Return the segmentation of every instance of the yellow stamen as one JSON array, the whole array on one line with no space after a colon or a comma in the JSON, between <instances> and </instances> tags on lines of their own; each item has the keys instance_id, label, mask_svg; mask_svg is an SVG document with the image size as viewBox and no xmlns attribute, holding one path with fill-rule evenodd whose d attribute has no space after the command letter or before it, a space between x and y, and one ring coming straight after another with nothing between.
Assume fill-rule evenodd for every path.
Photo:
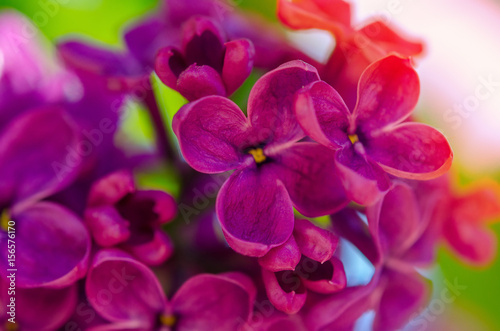
<instances>
[{"instance_id":1,"label":"yellow stamen","mask_svg":"<svg viewBox=\"0 0 500 331\"><path fill-rule=\"evenodd\" d=\"M263 163L266 159L266 157L263 152L262 148L257 148L249 151L249 152L253 157L256 163L258 164Z\"/></svg>"},{"instance_id":2,"label":"yellow stamen","mask_svg":"<svg viewBox=\"0 0 500 331\"><path fill-rule=\"evenodd\" d=\"M7 321L5 324L5 330L8 331L17 331L19 329L17 324L13 323Z\"/></svg>"},{"instance_id":3,"label":"yellow stamen","mask_svg":"<svg viewBox=\"0 0 500 331\"><path fill-rule=\"evenodd\" d=\"M349 135L348 136L348 137L352 144L353 144L359 141L359 139L357 135L355 134L351 134Z\"/></svg>"},{"instance_id":4,"label":"yellow stamen","mask_svg":"<svg viewBox=\"0 0 500 331\"><path fill-rule=\"evenodd\" d=\"M7 209L5 209L1 212L0 217L0 228L5 231L8 231L9 223L11 220L10 214ZM12 324L14 323L10 323L8 324Z\"/></svg>"},{"instance_id":5,"label":"yellow stamen","mask_svg":"<svg viewBox=\"0 0 500 331\"><path fill-rule=\"evenodd\" d=\"M170 314L168 315L162 315L160 316L160 320L161 324L167 326L172 327L174 326L176 322L176 318L174 315Z\"/></svg>"}]
</instances>

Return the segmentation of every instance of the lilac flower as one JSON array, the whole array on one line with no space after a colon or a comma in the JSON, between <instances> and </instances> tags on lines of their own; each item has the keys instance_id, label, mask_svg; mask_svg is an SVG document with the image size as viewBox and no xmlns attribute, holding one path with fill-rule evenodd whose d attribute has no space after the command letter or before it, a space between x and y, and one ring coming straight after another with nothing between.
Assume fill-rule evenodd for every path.
<instances>
[{"instance_id":1,"label":"lilac flower","mask_svg":"<svg viewBox=\"0 0 500 331\"><path fill-rule=\"evenodd\" d=\"M351 315L353 319L359 317L365 309L375 309L376 315L373 326L374 330L397 330L409 322L411 316L422 309L428 301L430 292L425 280L416 272L415 267L427 267L432 261L433 252L439 239L440 219L440 214L443 210L437 202L442 198L442 192L430 190L414 190L407 184L398 181L385 197L374 205L367 208L368 228L354 211L344 211L332 218L336 232L341 234L356 245L360 250L375 266L376 271L371 282L367 285L356 289L357 295L348 300L359 300L360 296L367 305L360 311ZM326 308L315 308L314 314L323 318L327 321L334 323L334 319L329 317ZM325 300L324 305L330 309L335 298Z\"/></svg>"},{"instance_id":2,"label":"lilac flower","mask_svg":"<svg viewBox=\"0 0 500 331\"><path fill-rule=\"evenodd\" d=\"M176 292L171 300L167 300L157 279L151 270L128 255L118 250L109 249L98 252L90 268L86 283L86 291L89 301L97 312L112 324L96 327L91 330L212 330L215 326L221 330L234 330L248 322L252 310L255 297L255 287L249 278L240 273L229 273L217 275L203 274L195 276L186 281Z\"/></svg>"},{"instance_id":3,"label":"lilac flower","mask_svg":"<svg viewBox=\"0 0 500 331\"><path fill-rule=\"evenodd\" d=\"M16 288L13 296L8 295L10 281L6 280L0 279L1 300L2 304L0 310L0 326L2 330L11 330L26 331L30 330L49 331L55 330L62 326L73 313L76 308L78 295L76 283L68 287L54 289L41 287L30 289ZM13 310L14 314L10 314L11 297L15 298ZM8 321L11 317L14 317L15 324Z\"/></svg>"},{"instance_id":4,"label":"lilac flower","mask_svg":"<svg viewBox=\"0 0 500 331\"><path fill-rule=\"evenodd\" d=\"M266 74L255 85L250 94L248 105L248 119L232 101L218 96L205 97L182 108L174 117L173 128L178 138L182 152L187 162L196 170L206 173L218 173L236 169L222 187L217 197L216 209L225 236L230 246L239 253L252 256L263 256L272 248L284 244L292 233L294 221L293 206L306 216L318 216L337 210L346 204L347 200L333 168L328 161L333 157L328 149L311 142L296 142L305 137L293 114L292 103L294 93L303 86L318 79L318 74L313 67L300 61L292 61Z\"/></svg>"},{"instance_id":5,"label":"lilac flower","mask_svg":"<svg viewBox=\"0 0 500 331\"><path fill-rule=\"evenodd\" d=\"M183 25L182 44L181 51L174 47L167 47L159 50L155 63L155 70L159 78L168 86L178 91L189 100L193 101L208 95L219 95L226 96L230 95L241 85L251 72L253 65L253 60L255 51L252 43L246 39L239 39L225 42L224 31L212 19L197 16L190 19Z\"/></svg>"},{"instance_id":6,"label":"lilac flower","mask_svg":"<svg viewBox=\"0 0 500 331\"><path fill-rule=\"evenodd\" d=\"M370 65L360 77L358 92L358 100L355 108L350 112L339 95L331 86L321 81L312 83L299 92L295 106L298 119L305 132L318 142L336 151L335 162L348 196L357 203L369 205L377 201L391 186L388 174L400 177L420 180L435 178L447 171L451 165L453 154L445 137L432 127L423 124L405 121L411 113L416 104L419 93L419 85L418 76L407 60L391 55Z\"/></svg>"},{"instance_id":7,"label":"lilac flower","mask_svg":"<svg viewBox=\"0 0 500 331\"><path fill-rule=\"evenodd\" d=\"M294 231L286 243L272 249L264 256L258 259L262 269L262 274L268 297L276 308L288 314L295 314L302 308L306 300L308 290L315 292L326 294L338 292L346 286L346 278L342 262L337 258L333 256L338 243L338 238L328 230L322 229L305 220L297 219L295 223Z\"/></svg>"},{"instance_id":8,"label":"lilac flower","mask_svg":"<svg viewBox=\"0 0 500 331\"><path fill-rule=\"evenodd\" d=\"M0 137L0 217L1 221L0 242L2 253L0 259L1 269L0 273L4 279L9 265L7 250L8 231L14 221L17 254L15 264L19 266L16 281L18 287L54 286L61 287L71 284L85 274L90 247L90 239L87 231L81 220L74 214L65 208L57 204L40 200L61 189L69 183L76 175L77 167L58 175L53 165L57 162L66 162L70 157L69 150L76 149L79 141L75 125L60 108L45 108L26 112L13 120Z\"/></svg>"},{"instance_id":9,"label":"lilac flower","mask_svg":"<svg viewBox=\"0 0 500 331\"><path fill-rule=\"evenodd\" d=\"M3 11L0 16L0 129L16 116L29 109L43 105L49 102L59 102L65 99L66 87L72 77L61 68L50 56L47 48L41 35L26 17L14 11Z\"/></svg>"},{"instance_id":10,"label":"lilac flower","mask_svg":"<svg viewBox=\"0 0 500 331\"><path fill-rule=\"evenodd\" d=\"M87 208L85 212L85 220L96 243L101 246L106 247L116 246L128 252L142 262L149 265L157 265L162 263L171 256L173 249L172 243L168 237L161 229L161 225L173 219L176 212L175 200L165 192L152 190L137 190L134 184L132 174L127 171L117 171L105 177L94 183L90 191Z\"/></svg>"},{"instance_id":11,"label":"lilac flower","mask_svg":"<svg viewBox=\"0 0 500 331\"><path fill-rule=\"evenodd\" d=\"M180 41L179 33L183 24L194 16L206 16L217 22L224 30L229 40L242 39L250 39L255 47L255 67L270 70L288 61L298 59L312 63L313 61L295 48L289 43L280 25L270 23L259 15L238 10L230 1L222 0L186 0L182 1L172 0L164 0L158 10L158 14L150 16L127 31L124 37L129 52L145 67L151 66L159 49L168 45L175 46L180 46Z\"/></svg>"}]
</instances>

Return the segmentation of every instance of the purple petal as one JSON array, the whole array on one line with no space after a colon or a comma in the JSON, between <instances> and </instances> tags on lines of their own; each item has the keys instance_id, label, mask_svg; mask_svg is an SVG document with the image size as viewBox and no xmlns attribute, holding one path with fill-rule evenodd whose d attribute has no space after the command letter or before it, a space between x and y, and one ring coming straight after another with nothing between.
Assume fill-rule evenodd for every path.
<instances>
[{"instance_id":1,"label":"purple petal","mask_svg":"<svg viewBox=\"0 0 500 331\"><path fill-rule=\"evenodd\" d=\"M224 84L220 75L216 70L207 65L199 66L193 64L180 74L177 82L177 86L176 90L180 93L187 99L190 101L194 101L206 96L215 95L225 96L227 95Z\"/></svg>"},{"instance_id":2,"label":"purple petal","mask_svg":"<svg viewBox=\"0 0 500 331\"><path fill-rule=\"evenodd\" d=\"M374 303L373 298L370 294L374 292L375 287L378 283L378 276L368 284L364 286L349 287L338 293L333 294L318 302L308 311L305 319L308 329L313 330L336 330L337 326L353 325L362 314L371 309Z\"/></svg>"},{"instance_id":3,"label":"purple petal","mask_svg":"<svg viewBox=\"0 0 500 331\"><path fill-rule=\"evenodd\" d=\"M195 16L183 24L183 33L182 48L184 51L185 58L188 65L195 64L198 66L208 66L214 69L221 75L224 61L224 48L223 44L226 38L221 27L211 19L207 17Z\"/></svg>"},{"instance_id":4,"label":"purple petal","mask_svg":"<svg viewBox=\"0 0 500 331\"><path fill-rule=\"evenodd\" d=\"M85 227L80 219L70 211L56 204L49 202L40 202L30 206L17 213L12 215L12 219L16 221L16 237L17 251L24 253L17 255L16 264L20 266L17 275L16 282L19 287L29 287L48 286L61 287L68 286L84 276L86 271L91 245L90 237ZM5 271L8 267L6 251L1 260L3 266L2 273L5 277ZM7 248L5 231L2 240Z\"/></svg>"},{"instance_id":5,"label":"purple petal","mask_svg":"<svg viewBox=\"0 0 500 331\"><path fill-rule=\"evenodd\" d=\"M365 132L370 132L377 129L380 129L392 123L400 122L410 115L417 102L420 90L419 81L417 74L411 66L410 61L394 55L390 55L374 63L367 67L361 76L358 87L358 100L355 108L353 112L357 125Z\"/></svg>"},{"instance_id":6,"label":"purple petal","mask_svg":"<svg viewBox=\"0 0 500 331\"><path fill-rule=\"evenodd\" d=\"M173 253L174 248L172 243L170 239L163 231L159 230L154 230L152 239L146 242L137 244L132 244L126 243L121 246L124 250L128 252L135 257L141 262L152 266L159 265L166 261Z\"/></svg>"},{"instance_id":7,"label":"purple petal","mask_svg":"<svg viewBox=\"0 0 500 331\"><path fill-rule=\"evenodd\" d=\"M139 201L152 201L154 205L153 206L154 219L152 219L152 223L156 225L160 225L166 223L170 221L175 217L177 210L177 205L175 200L172 196L165 192L156 190L140 190L135 192L134 196L134 200Z\"/></svg>"},{"instance_id":8,"label":"purple petal","mask_svg":"<svg viewBox=\"0 0 500 331\"><path fill-rule=\"evenodd\" d=\"M177 89L178 79L181 73L187 69L187 65L183 56L178 50L172 47L166 47L159 50L156 56L155 61L155 71L158 76L163 83L169 87L173 89Z\"/></svg>"},{"instance_id":9,"label":"purple petal","mask_svg":"<svg viewBox=\"0 0 500 331\"><path fill-rule=\"evenodd\" d=\"M16 316L16 325L19 325L21 330L35 330L44 331L55 330L63 326L75 311L78 297L77 287L75 283L74 285L60 289L40 288L27 289L17 288L15 292ZM9 286L2 280L2 292L7 294Z\"/></svg>"},{"instance_id":10,"label":"purple petal","mask_svg":"<svg viewBox=\"0 0 500 331\"><path fill-rule=\"evenodd\" d=\"M89 269L86 281L86 293L89 301L95 310L102 316L112 322L138 321L150 325L154 325L158 314L163 312L167 302L162 289L156 277L150 269L123 252L115 249L100 250L96 255Z\"/></svg>"},{"instance_id":11,"label":"purple petal","mask_svg":"<svg viewBox=\"0 0 500 331\"><path fill-rule=\"evenodd\" d=\"M175 116L173 120L173 129L179 140L181 151L186 160L195 170L206 173L218 173L234 169L240 164L242 156L240 149L245 144L250 126L242 111L231 101L225 98L213 96L190 103L181 109Z\"/></svg>"},{"instance_id":12,"label":"purple petal","mask_svg":"<svg viewBox=\"0 0 500 331\"><path fill-rule=\"evenodd\" d=\"M272 147L263 151L273 159L270 165L276 177L282 181L288 192L296 209L301 213L309 217L316 217L326 215L337 211L345 206L348 202L345 192L334 165L334 153L330 150L318 144L306 142L307 143L297 143L285 149L278 152L274 155Z\"/></svg>"},{"instance_id":13,"label":"purple petal","mask_svg":"<svg viewBox=\"0 0 500 331\"><path fill-rule=\"evenodd\" d=\"M308 267L314 266L311 272L306 273L307 277L303 277L302 280L307 289L319 293L328 294L337 292L344 289L346 287L347 281L346 276L342 262L338 258L334 257L332 259L323 263L316 262L316 264L312 264Z\"/></svg>"},{"instance_id":14,"label":"purple petal","mask_svg":"<svg viewBox=\"0 0 500 331\"><path fill-rule=\"evenodd\" d=\"M349 125L349 118L350 114L348 109L338 92L322 80L311 84L300 90L295 99L295 110L298 121L306 134L321 144L335 150L349 143L347 132Z\"/></svg>"},{"instance_id":15,"label":"purple petal","mask_svg":"<svg viewBox=\"0 0 500 331\"><path fill-rule=\"evenodd\" d=\"M224 275L217 275L202 274L193 277L186 281L176 293L172 299L172 304L175 315L179 317L176 326L176 330L204 330L211 326L217 326L217 330L237 330L248 321L253 308L253 301L255 297L255 289L251 281L247 276L234 274Z\"/></svg>"},{"instance_id":16,"label":"purple petal","mask_svg":"<svg viewBox=\"0 0 500 331\"><path fill-rule=\"evenodd\" d=\"M343 210L331 216L331 220L333 229L336 234L346 239L359 249L373 265L380 265L382 257L378 243L374 243L374 239L371 235L368 226L363 221L354 209L344 208Z\"/></svg>"},{"instance_id":17,"label":"purple petal","mask_svg":"<svg viewBox=\"0 0 500 331\"><path fill-rule=\"evenodd\" d=\"M368 221L370 226L370 230L374 238L379 241L383 251L389 254L399 254L409 248L422 234L421 224L421 217L414 193L410 187L402 183L398 183L387 193L382 201L380 201L379 206L368 207L367 213L370 217ZM378 218L376 211L379 207Z\"/></svg>"},{"instance_id":18,"label":"purple petal","mask_svg":"<svg viewBox=\"0 0 500 331\"><path fill-rule=\"evenodd\" d=\"M85 221L94 239L98 245L105 247L111 247L127 240L130 236L129 223L123 219L114 206L102 206L100 207L88 208L85 212Z\"/></svg>"},{"instance_id":19,"label":"purple petal","mask_svg":"<svg viewBox=\"0 0 500 331\"><path fill-rule=\"evenodd\" d=\"M338 238L331 232L313 225L309 220L297 219L295 222L295 226L293 234L302 254L318 262L323 263L331 259L338 245Z\"/></svg>"},{"instance_id":20,"label":"purple petal","mask_svg":"<svg viewBox=\"0 0 500 331\"><path fill-rule=\"evenodd\" d=\"M284 186L270 173L258 168L248 168L234 172L222 187L217 197L216 210L228 244L240 254L259 257L264 255L271 249L285 243L292 233L294 223L293 208L288 194Z\"/></svg>"},{"instance_id":21,"label":"purple petal","mask_svg":"<svg viewBox=\"0 0 500 331\"><path fill-rule=\"evenodd\" d=\"M286 243L280 246L274 248L270 250L267 254L262 257L258 259L259 264L264 268L272 272L276 272L284 270L294 270L297 265L300 261L301 257L301 253L297 244L294 238L294 236L290 236Z\"/></svg>"},{"instance_id":22,"label":"purple petal","mask_svg":"<svg viewBox=\"0 0 500 331\"><path fill-rule=\"evenodd\" d=\"M243 39L239 40L236 40L225 43L225 49L224 64L222 70L222 78L226 87L227 95L231 95L239 87L240 87L249 75L252 69L255 55L255 50L251 41L247 39Z\"/></svg>"},{"instance_id":23,"label":"purple petal","mask_svg":"<svg viewBox=\"0 0 500 331\"><path fill-rule=\"evenodd\" d=\"M301 61L297 60L284 64L263 76L256 82L250 93L248 105L248 116L253 126L267 136L269 141L278 142L285 142L294 140L298 140L304 136L304 134L297 121L293 109L294 99L294 95L298 90L314 81L320 80L316 69L312 66Z\"/></svg>"},{"instance_id":24,"label":"purple petal","mask_svg":"<svg viewBox=\"0 0 500 331\"><path fill-rule=\"evenodd\" d=\"M360 154L355 150L356 146L345 148L337 152L335 159L338 173L346 191L347 196L355 202L364 205L371 205L380 199L387 190L391 187L391 183L388 177L382 169L375 163Z\"/></svg>"},{"instance_id":25,"label":"purple petal","mask_svg":"<svg viewBox=\"0 0 500 331\"><path fill-rule=\"evenodd\" d=\"M433 128L424 124L416 123L405 123L395 127L391 130L382 132L370 138L366 145L367 154L383 168L387 172L395 176L411 179L426 180L439 177L450 169L453 157L453 153L449 144L444 136L440 132Z\"/></svg>"},{"instance_id":26,"label":"purple petal","mask_svg":"<svg viewBox=\"0 0 500 331\"><path fill-rule=\"evenodd\" d=\"M263 269L262 270L262 275L267 295L272 304L279 310L289 314L296 314L304 306L307 295L306 291L299 278L295 275L293 271L288 270L276 273Z\"/></svg>"},{"instance_id":27,"label":"purple petal","mask_svg":"<svg viewBox=\"0 0 500 331\"><path fill-rule=\"evenodd\" d=\"M132 173L127 170L119 170L99 180L92 185L89 195L88 204L91 207L111 205L115 204L129 194L136 191Z\"/></svg>"},{"instance_id":28,"label":"purple petal","mask_svg":"<svg viewBox=\"0 0 500 331\"><path fill-rule=\"evenodd\" d=\"M428 286L423 282L422 277L416 273L404 273L385 270L380 283L385 285L373 326L374 331L389 330L396 330L402 327L409 322L411 317L422 310L427 303L430 294Z\"/></svg>"},{"instance_id":29,"label":"purple petal","mask_svg":"<svg viewBox=\"0 0 500 331\"><path fill-rule=\"evenodd\" d=\"M16 118L0 136L0 203L18 204L19 209L22 204L27 204L52 194L66 185L74 178L82 159L78 153L78 136L75 125L61 108L47 108L30 111Z\"/></svg>"}]
</instances>

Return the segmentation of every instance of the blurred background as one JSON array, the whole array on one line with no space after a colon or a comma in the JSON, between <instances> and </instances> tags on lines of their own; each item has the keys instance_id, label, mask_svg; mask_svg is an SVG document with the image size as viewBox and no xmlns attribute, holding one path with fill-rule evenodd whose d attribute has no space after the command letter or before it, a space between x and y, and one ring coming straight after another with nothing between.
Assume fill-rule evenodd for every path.
<instances>
[{"instance_id":1,"label":"blurred background","mask_svg":"<svg viewBox=\"0 0 500 331\"><path fill-rule=\"evenodd\" d=\"M383 17L388 23L398 27L408 35L424 41L426 48L425 56L417 60L417 69L421 77L422 92L417 114L421 120L441 129L450 140L455 153L454 171L463 185L486 177L500 179L500 0L353 0L355 7L355 21L361 25L367 18L375 15ZM51 43L61 38L81 36L118 49L123 45L121 35L124 27L138 20L157 6L158 0L0 0L0 10L15 9L23 13L34 22ZM432 303L425 317L425 324L437 330L500 330L500 318L498 301L500 296L500 259L487 268L478 269L467 266L452 256L446 249L442 248L439 253L439 267L432 272L436 290L435 298L439 301L439 289L457 283L459 288L454 299ZM323 32L314 31L306 33L290 33L290 37L309 54L321 59L325 58L334 45L333 39ZM234 0L233 5L258 12L276 22L275 0ZM500 223L492 226L500 235ZM422 322L414 328L424 329Z\"/></svg>"}]
</instances>

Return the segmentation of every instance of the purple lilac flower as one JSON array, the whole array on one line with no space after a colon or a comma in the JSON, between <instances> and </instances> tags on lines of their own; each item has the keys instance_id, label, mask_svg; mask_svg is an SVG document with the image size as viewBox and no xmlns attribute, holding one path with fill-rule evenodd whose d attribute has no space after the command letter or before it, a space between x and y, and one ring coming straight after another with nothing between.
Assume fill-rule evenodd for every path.
<instances>
[{"instance_id":1,"label":"purple lilac flower","mask_svg":"<svg viewBox=\"0 0 500 331\"><path fill-rule=\"evenodd\" d=\"M238 39L227 42L222 28L214 21L208 18L197 16L184 23L182 37L182 48L170 47L163 48L158 52L155 63L155 71L160 79L169 87L178 91L189 100L193 101L205 96L212 95L229 96L245 81L252 69L255 51L252 43L247 39Z\"/></svg>"},{"instance_id":2,"label":"purple lilac flower","mask_svg":"<svg viewBox=\"0 0 500 331\"><path fill-rule=\"evenodd\" d=\"M203 274L195 276L186 281L176 292L171 300L167 300L161 287L156 277L150 269L121 251L108 248L97 253L91 265L86 282L86 291L89 301L97 312L111 323L91 330L212 330L214 326L221 330L234 330L248 322L252 310L255 297L255 287L249 278L239 273L229 273L217 275ZM111 293L107 298L104 293Z\"/></svg>"},{"instance_id":3,"label":"purple lilac flower","mask_svg":"<svg viewBox=\"0 0 500 331\"><path fill-rule=\"evenodd\" d=\"M294 116L292 106L294 93L301 87L319 79L316 69L300 61L292 61L266 74L255 85L250 94L248 105L248 117L230 100L217 96L206 97L185 106L174 117L173 128L179 140L181 150L187 162L196 170L206 173L219 173L236 169L222 187L217 197L216 209L225 236L230 246L242 255L263 256L272 248L286 243L292 232L294 223L293 206L305 215L314 217L338 210L347 203L344 192L329 161L334 156L328 149L312 142L297 142L305 136Z\"/></svg>"},{"instance_id":4,"label":"purple lilac flower","mask_svg":"<svg viewBox=\"0 0 500 331\"><path fill-rule=\"evenodd\" d=\"M131 172L123 170L115 172L94 183L90 191L87 208L85 212L85 221L96 243L103 247L109 247L116 246L128 252L140 261L149 265L157 265L162 263L172 255L173 246L169 238L161 229L161 225L173 219L176 213L176 207L175 200L165 192L153 190L140 190L136 189Z\"/></svg>"},{"instance_id":5,"label":"purple lilac flower","mask_svg":"<svg viewBox=\"0 0 500 331\"><path fill-rule=\"evenodd\" d=\"M81 220L74 214L61 205L41 200L67 185L75 176L78 169L75 165L70 171L58 174L53 166L57 162L67 162L70 157L69 150L76 149L79 141L76 126L60 108L46 108L28 111L14 119L0 137L0 185L1 243L2 255L0 259L2 278L6 277L8 266L7 242L8 236L7 232L10 220L15 221L16 243L16 250L23 253L16 256L16 263L19 267L17 274L17 287L34 287L46 285L61 287L71 284L85 274L90 247L89 235Z\"/></svg>"},{"instance_id":6,"label":"purple lilac flower","mask_svg":"<svg viewBox=\"0 0 500 331\"><path fill-rule=\"evenodd\" d=\"M318 142L336 151L335 162L340 176L349 197L360 204L370 205L376 202L391 186L388 174L400 177L419 180L435 178L447 171L451 165L453 154L445 137L437 130L424 124L405 121L411 113L417 102L419 93L419 84L418 77L408 60L392 55L370 65L360 77L358 92L358 100L355 108L350 112L340 96L333 88L323 81L314 82L299 92L295 106L298 119L305 132Z\"/></svg>"},{"instance_id":7,"label":"purple lilac flower","mask_svg":"<svg viewBox=\"0 0 500 331\"><path fill-rule=\"evenodd\" d=\"M306 220L296 219L293 233L285 244L272 249L264 256L258 259L262 269L262 275L268 298L276 308L289 314L296 314L303 306L307 298L307 292L311 291L326 294L338 292L346 286L346 277L342 263L338 258L333 256L338 244L338 238L329 231L318 227Z\"/></svg>"}]
</instances>

